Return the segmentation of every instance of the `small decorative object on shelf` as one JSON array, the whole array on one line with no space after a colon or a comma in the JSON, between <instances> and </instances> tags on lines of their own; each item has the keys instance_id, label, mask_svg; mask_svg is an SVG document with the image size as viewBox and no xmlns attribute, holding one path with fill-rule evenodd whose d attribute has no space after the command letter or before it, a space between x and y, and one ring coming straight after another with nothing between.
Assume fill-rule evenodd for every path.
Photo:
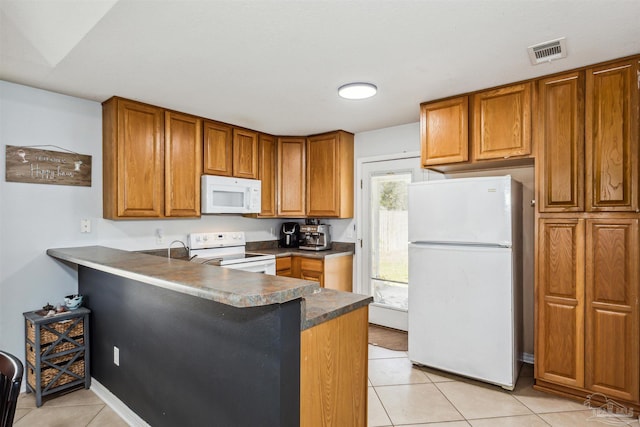
<instances>
[{"instance_id":1,"label":"small decorative object on shelf","mask_svg":"<svg viewBox=\"0 0 640 427\"><path fill-rule=\"evenodd\" d=\"M68 309L74 310L78 308L82 305L83 297L83 295L76 294L74 295L68 295L64 297L65 304Z\"/></svg>"},{"instance_id":2,"label":"small decorative object on shelf","mask_svg":"<svg viewBox=\"0 0 640 427\"><path fill-rule=\"evenodd\" d=\"M89 353L89 309L80 307L70 311L63 306L61 312L46 306L41 310L23 313L25 318L26 370L26 384L27 392L35 392L37 408L42 405L42 398L60 392L84 385L85 390L90 387Z\"/></svg>"}]
</instances>

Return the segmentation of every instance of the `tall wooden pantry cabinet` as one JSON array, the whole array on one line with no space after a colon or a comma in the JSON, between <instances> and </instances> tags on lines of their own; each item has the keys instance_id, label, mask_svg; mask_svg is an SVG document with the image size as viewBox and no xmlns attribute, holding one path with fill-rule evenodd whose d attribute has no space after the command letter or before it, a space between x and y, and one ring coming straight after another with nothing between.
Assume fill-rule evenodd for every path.
<instances>
[{"instance_id":1,"label":"tall wooden pantry cabinet","mask_svg":"<svg viewBox=\"0 0 640 427\"><path fill-rule=\"evenodd\" d=\"M536 388L581 398L595 391L634 407L640 407L640 321L639 292L640 288L638 178L638 146L640 69L638 57L593 67L539 80L536 89L537 186L538 190L535 369Z\"/></svg>"}]
</instances>

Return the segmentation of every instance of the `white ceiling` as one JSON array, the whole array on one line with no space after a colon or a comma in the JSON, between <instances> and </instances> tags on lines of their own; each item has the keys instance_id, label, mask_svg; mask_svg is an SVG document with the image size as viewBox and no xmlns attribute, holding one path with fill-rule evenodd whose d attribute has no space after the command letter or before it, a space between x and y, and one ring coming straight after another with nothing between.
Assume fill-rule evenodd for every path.
<instances>
[{"instance_id":1,"label":"white ceiling","mask_svg":"<svg viewBox=\"0 0 640 427\"><path fill-rule=\"evenodd\" d=\"M372 0L338 1L212 0L208 1L72 0L0 0L0 79L101 102L117 95L274 134L304 135L337 129L359 132L418 121L420 102L539 76L633 54L640 53L640 0ZM532 67L528 59L527 46L566 36L568 58ZM338 98L337 87L351 81L370 81L379 87L378 95L368 100L350 101Z\"/></svg>"}]
</instances>

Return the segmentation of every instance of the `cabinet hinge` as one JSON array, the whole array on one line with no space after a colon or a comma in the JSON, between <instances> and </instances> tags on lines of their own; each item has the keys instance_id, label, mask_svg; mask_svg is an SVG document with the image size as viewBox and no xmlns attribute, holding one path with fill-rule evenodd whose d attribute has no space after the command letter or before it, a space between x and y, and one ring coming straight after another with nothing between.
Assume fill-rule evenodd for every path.
<instances>
[{"instance_id":1,"label":"cabinet hinge","mask_svg":"<svg viewBox=\"0 0 640 427\"><path fill-rule=\"evenodd\" d=\"M361 178L360 183L360 188L363 189L363 181Z\"/></svg>"},{"instance_id":2,"label":"cabinet hinge","mask_svg":"<svg viewBox=\"0 0 640 427\"><path fill-rule=\"evenodd\" d=\"M363 239L359 239L360 244L360 248L364 247L363 246Z\"/></svg>"}]
</instances>

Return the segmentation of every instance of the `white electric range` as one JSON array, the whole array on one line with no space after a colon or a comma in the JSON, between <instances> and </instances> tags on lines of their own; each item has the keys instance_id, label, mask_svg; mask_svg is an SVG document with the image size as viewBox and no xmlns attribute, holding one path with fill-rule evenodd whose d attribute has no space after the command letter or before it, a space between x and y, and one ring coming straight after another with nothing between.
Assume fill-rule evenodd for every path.
<instances>
[{"instance_id":1,"label":"white electric range","mask_svg":"<svg viewBox=\"0 0 640 427\"><path fill-rule=\"evenodd\" d=\"M275 275L276 270L275 265L275 255L249 252L245 251L246 242L244 232L213 232L211 233L189 233L188 240L189 256L192 262L197 262L203 264L208 264L246 271Z\"/></svg>"}]
</instances>

